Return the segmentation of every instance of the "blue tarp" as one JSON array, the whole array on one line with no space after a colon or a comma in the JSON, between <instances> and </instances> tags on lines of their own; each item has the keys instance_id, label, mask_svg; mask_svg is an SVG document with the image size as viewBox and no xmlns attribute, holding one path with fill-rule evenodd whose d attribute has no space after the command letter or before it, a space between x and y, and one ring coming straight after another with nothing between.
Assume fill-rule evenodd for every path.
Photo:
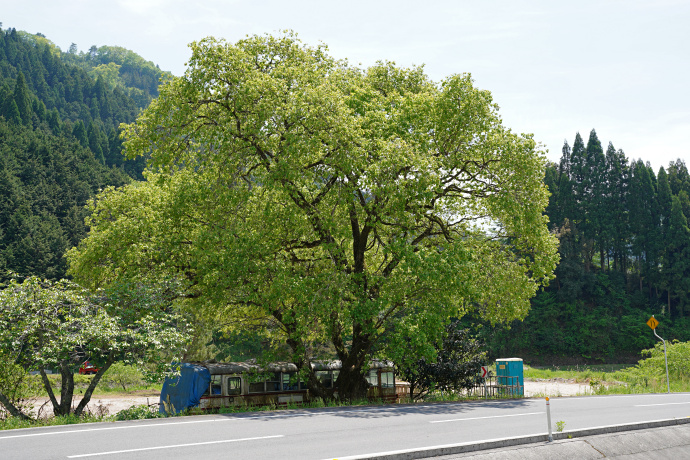
<instances>
[{"instance_id":1,"label":"blue tarp","mask_svg":"<svg viewBox=\"0 0 690 460\"><path fill-rule=\"evenodd\" d=\"M180 366L180 375L174 378L170 378L166 379L161 390L159 411L166 414L165 402L170 402L174 408L175 414L191 407L195 407L199 405L201 396L208 390L211 377L209 370L205 367L201 365L188 363L182 363Z\"/></svg>"}]
</instances>

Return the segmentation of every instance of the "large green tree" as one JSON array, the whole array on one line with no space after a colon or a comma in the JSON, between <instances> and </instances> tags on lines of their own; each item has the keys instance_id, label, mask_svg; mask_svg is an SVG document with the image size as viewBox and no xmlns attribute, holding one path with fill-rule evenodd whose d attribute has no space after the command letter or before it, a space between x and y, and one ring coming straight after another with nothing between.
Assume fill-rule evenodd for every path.
<instances>
[{"instance_id":1,"label":"large green tree","mask_svg":"<svg viewBox=\"0 0 690 460\"><path fill-rule=\"evenodd\" d=\"M211 38L193 44L186 74L162 86L159 98L126 131L128 157L151 154L148 182L105 191L94 201L90 236L69 256L73 276L95 287L117 279L154 277L186 281L191 305L228 330L260 324L264 333L287 343L288 357L302 369L316 395L329 396L308 369L312 358L337 356L344 363L336 385L342 398L363 397L367 388L362 374L375 353L402 362L432 355L449 319L475 309L492 322L525 317L535 291L551 278L557 259L555 239L548 231L543 213L548 195L543 183L545 159L533 138L505 129L489 92L475 88L469 75L455 75L435 84L418 68L405 69L385 62L363 70L330 58L325 47L308 47L289 34L280 37L256 36L231 44Z\"/></svg>"}]
</instances>

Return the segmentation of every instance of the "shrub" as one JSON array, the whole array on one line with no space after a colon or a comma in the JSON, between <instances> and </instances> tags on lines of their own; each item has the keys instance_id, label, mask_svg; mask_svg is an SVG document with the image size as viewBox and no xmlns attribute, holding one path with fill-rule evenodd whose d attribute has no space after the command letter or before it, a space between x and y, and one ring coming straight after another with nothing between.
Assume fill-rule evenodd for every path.
<instances>
[{"instance_id":1,"label":"shrub","mask_svg":"<svg viewBox=\"0 0 690 460\"><path fill-rule=\"evenodd\" d=\"M116 414L115 419L119 421L134 420L147 419L160 418L165 416L160 414L155 406L141 405L134 405L126 409L122 410Z\"/></svg>"},{"instance_id":2,"label":"shrub","mask_svg":"<svg viewBox=\"0 0 690 460\"><path fill-rule=\"evenodd\" d=\"M143 377L141 373L137 368L119 362L112 365L105 374L101 382L111 387L121 387L124 392L128 391L128 388L143 385Z\"/></svg>"},{"instance_id":3,"label":"shrub","mask_svg":"<svg viewBox=\"0 0 690 460\"><path fill-rule=\"evenodd\" d=\"M40 390L40 382L27 373L21 366L14 364L8 356L0 354L0 392L17 409L24 413L32 407L33 403L33 398ZM3 405L0 405L0 420L4 420L8 418L9 412Z\"/></svg>"},{"instance_id":4,"label":"shrub","mask_svg":"<svg viewBox=\"0 0 690 460\"><path fill-rule=\"evenodd\" d=\"M486 353L483 349L485 344L472 335L468 329L464 329L458 321L452 321L446 327L446 332L440 343L435 343L436 355L436 361L421 359L409 365L402 364L398 366L398 371L401 378L410 383L410 396L412 400L417 400L435 391L456 393L463 389L471 389L479 380L477 374L478 370L486 361Z\"/></svg>"},{"instance_id":5,"label":"shrub","mask_svg":"<svg viewBox=\"0 0 690 460\"><path fill-rule=\"evenodd\" d=\"M653 349L642 350L642 355L648 357L639 361L637 365L633 367L616 373L615 376L632 384L646 387L665 386L666 372L664 353L664 348L662 343L658 343ZM674 341L667 344L668 365L669 377L672 383L675 381L687 381L690 377L690 342L682 342Z\"/></svg>"}]
</instances>

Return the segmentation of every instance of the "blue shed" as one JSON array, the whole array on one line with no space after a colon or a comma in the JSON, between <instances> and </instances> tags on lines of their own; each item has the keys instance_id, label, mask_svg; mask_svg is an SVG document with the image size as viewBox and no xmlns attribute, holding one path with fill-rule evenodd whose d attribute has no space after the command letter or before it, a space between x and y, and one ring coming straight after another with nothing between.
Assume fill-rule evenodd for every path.
<instances>
[{"instance_id":1,"label":"blue shed","mask_svg":"<svg viewBox=\"0 0 690 460\"><path fill-rule=\"evenodd\" d=\"M519 358L496 359L496 368L497 384L508 387L509 388L505 388L503 394L513 396L524 396L524 381L523 360Z\"/></svg>"}]
</instances>

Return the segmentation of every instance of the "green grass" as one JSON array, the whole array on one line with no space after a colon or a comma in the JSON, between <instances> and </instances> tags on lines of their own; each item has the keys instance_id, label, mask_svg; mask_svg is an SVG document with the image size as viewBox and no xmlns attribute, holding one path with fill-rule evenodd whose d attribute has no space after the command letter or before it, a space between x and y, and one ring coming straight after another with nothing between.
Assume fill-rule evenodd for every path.
<instances>
[{"instance_id":1,"label":"green grass","mask_svg":"<svg viewBox=\"0 0 690 460\"><path fill-rule=\"evenodd\" d=\"M125 391L120 385L108 380L104 377L99 383L94 392L93 398L97 395L106 395L110 396L119 395L129 395L135 393L155 394L160 392L161 385L148 383L142 379L138 382L127 386ZM84 394L94 376L92 375L86 375L74 374L74 395ZM61 377L59 374L49 374L48 377L54 392L60 393ZM33 397L46 397L48 396L42 383L40 375L31 376L40 384L36 386L40 391Z\"/></svg>"},{"instance_id":2,"label":"green grass","mask_svg":"<svg viewBox=\"0 0 690 460\"><path fill-rule=\"evenodd\" d=\"M633 394L656 393L666 393L668 389L665 375L653 377L640 377L628 372L619 372L611 375L620 381L625 382L626 385L618 385L595 389L595 394ZM669 383L671 392L690 392L690 377L686 376L675 376L671 375Z\"/></svg>"},{"instance_id":3,"label":"green grass","mask_svg":"<svg viewBox=\"0 0 690 460\"><path fill-rule=\"evenodd\" d=\"M25 428L30 428L46 426L53 426L100 422L107 422L115 420L113 416L99 416L88 414L79 417L72 415L55 417L51 417L27 420L23 420L16 417L9 417L6 419L0 421L0 430L5 430Z\"/></svg>"},{"instance_id":4,"label":"green grass","mask_svg":"<svg viewBox=\"0 0 690 460\"><path fill-rule=\"evenodd\" d=\"M555 366L551 367L535 368L528 366L524 366L524 378L531 379L555 379L559 378L567 380L573 380L578 383L596 381L602 381L606 382L616 380L612 377L630 365L610 365L572 366Z\"/></svg>"},{"instance_id":5,"label":"green grass","mask_svg":"<svg viewBox=\"0 0 690 460\"><path fill-rule=\"evenodd\" d=\"M529 379L559 379L572 380L578 383L589 383L592 388L594 394L600 395L611 394L632 394L655 393L665 393L667 390L665 373L652 377L647 376L641 377L634 371L634 367L629 365L610 365L574 366L559 366L540 368L535 368L528 366L524 366L524 378ZM690 377L672 375L670 383L671 392L690 392Z\"/></svg>"},{"instance_id":6,"label":"green grass","mask_svg":"<svg viewBox=\"0 0 690 460\"><path fill-rule=\"evenodd\" d=\"M524 377L532 379L551 379L560 378L567 379L584 380L588 378L605 376L610 375L629 367L631 365L619 364L609 364L605 365L591 365L569 366L538 367L524 366Z\"/></svg>"}]
</instances>

